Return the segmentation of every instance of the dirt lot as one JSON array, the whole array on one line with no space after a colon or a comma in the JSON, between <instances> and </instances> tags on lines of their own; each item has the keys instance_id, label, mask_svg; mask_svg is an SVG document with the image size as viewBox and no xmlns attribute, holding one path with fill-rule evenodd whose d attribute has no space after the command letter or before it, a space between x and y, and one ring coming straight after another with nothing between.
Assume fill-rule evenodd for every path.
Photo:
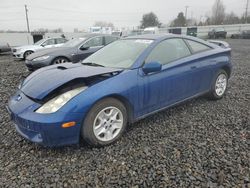
<instances>
[{"instance_id":1,"label":"dirt lot","mask_svg":"<svg viewBox=\"0 0 250 188\"><path fill-rule=\"evenodd\" d=\"M77 184L88 187L195 187L250 187L250 40L229 40L233 50L232 54L234 67L233 77L231 78L226 96L221 101L210 101L204 98L199 98L149 117L130 126L124 136L115 144L108 147L98 149L89 147L82 142L79 146L75 146L53 149L44 148L27 141L17 134L5 108L9 96L15 91L20 79L28 74L23 61L14 61L10 54L0 55L0 166L0 187L54 187L70 187Z\"/></svg>"}]
</instances>

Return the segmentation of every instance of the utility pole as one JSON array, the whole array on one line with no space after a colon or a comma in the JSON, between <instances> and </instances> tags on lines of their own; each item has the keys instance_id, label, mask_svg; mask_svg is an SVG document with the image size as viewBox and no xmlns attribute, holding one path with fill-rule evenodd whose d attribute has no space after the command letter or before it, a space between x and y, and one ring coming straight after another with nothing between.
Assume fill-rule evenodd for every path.
<instances>
[{"instance_id":1,"label":"utility pole","mask_svg":"<svg viewBox=\"0 0 250 188\"><path fill-rule=\"evenodd\" d=\"M187 11L189 7L190 6L185 6L185 13L186 25L187 27Z\"/></svg>"},{"instance_id":2,"label":"utility pole","mask_svg":"<svg viewBox=\"0 0 250 188\"><path fill-rule=\"evenodd\" d=\"M25 11L26 17L27 27L28 33L30 33L29 22L28 16L28 12L27 5L25 5Z\"/></svg>"},{"instance_id":3,"label":"utility pole","mask_svg":"<svg viewBox=\"0 0 250 188\"><path fill-rule=\"evenodd\" d=\"M185 6L185 17L187 21L187 11L189 7L190 6Z\"/></svg>"},{"instance_id":4,"label":"utility pole","mask_svg":"<svg viewBox=\"0 0 250 188\"><path fill-rule=\"evenodd\" d=\"M247 0L246 7L245 17L246 21L245 19L246 23L248 23L248 10L249 0Z\"/></svg>"}]
</instances>

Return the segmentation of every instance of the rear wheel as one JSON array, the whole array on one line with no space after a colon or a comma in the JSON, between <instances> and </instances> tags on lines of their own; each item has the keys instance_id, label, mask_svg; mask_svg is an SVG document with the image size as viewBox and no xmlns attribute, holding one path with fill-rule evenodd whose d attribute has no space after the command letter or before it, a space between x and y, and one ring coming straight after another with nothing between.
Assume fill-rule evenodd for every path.
<instances>
[{"instance_id":1,"label":"rear wheel","mask_svg":"<svg viewBox=\"0 0 250 188\"><path fill-rule=\"evenodd\" d=\"M209 94L209 98L213 100L217 100L222 98L224 95L226 91L228 82L228 75L225 70L221 70L217 73L216 78L213 84L212 89Z\"/></svg>"},{"instance_id":2,"label":"rear wheel","mask_svg":"<svg viewBox=\"0 0 250 188\"><path fill-rule=\"evenodd\" d=\"M95 146L104 146L113 143L118 140L124 131L126 127L127 123L127 112L125 107L119 100L112 98L108 98L100 101L95 104L89 112L86 117L82 126L81 134L84 140L88 142L90 145Z\"/></svg>"},{"instance_id":3,"label":"rear wheel","mask_svg":"<svg viewBox=\"0 0 250 188\"><path fill-rule=\"evenodd\" d=\"M52 63L53 64L60 64L69 62L70 61L66 58L62 57L57 57L59 58L54 59Z\"/></svg>"},{"instance_id":4,"label":"rear wheel","mask_svg":"<svg viewBox=\"0 0 250 188\"><path fill-rule=\"evenodd\" d=\"M28 51L26 51L23 56L24 60L26 60L27 56L35 52L32 51L30 50Z\"/></svg>"}]
</instances>

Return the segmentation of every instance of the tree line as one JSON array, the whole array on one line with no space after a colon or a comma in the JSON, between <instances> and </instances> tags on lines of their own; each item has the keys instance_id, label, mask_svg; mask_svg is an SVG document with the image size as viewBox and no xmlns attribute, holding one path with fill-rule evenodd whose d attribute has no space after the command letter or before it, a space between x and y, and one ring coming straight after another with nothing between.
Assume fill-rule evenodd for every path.
<instances>
[{"instance_id":1,"label":"tree line","mask_svg":"<svg viewBox=\"0 0 250 188\"><path fill-rule=\"evenodd\" d=\"M190 19L186 18L183 12L179 12L176 18L169 23L169 26L174 27L184 27L190 25L200 26L213 25L218 25L235 24L250 23L250 16L246 17L246 15L238 16L233 12L227 13L225 7L225 6L222 0L215 0L215 1L212 7L211 15L203 16L200 17L200 20L198 20L191 18ZM143 28L150 27L160 27L164 25L159 21L159 20L155 13L151 12L150 13L144 14L141 21L140 28L145 29Z\"/></svg>"}]
</instances>

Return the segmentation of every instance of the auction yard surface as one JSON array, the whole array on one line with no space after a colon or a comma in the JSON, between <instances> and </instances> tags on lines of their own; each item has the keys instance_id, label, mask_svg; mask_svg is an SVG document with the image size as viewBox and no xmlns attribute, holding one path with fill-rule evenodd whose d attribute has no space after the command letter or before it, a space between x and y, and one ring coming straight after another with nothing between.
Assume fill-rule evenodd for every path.
<instances>
[{"instance_id":1,"label":"auction yard surface","mask_svg":"<svg viewBox=\"0 0 250 188\"><path fill-rule=\"evenodd\" d=\"M45 148L29 142L17 134L5 108L8 98L15 91L20 80L28 74L23 61L14 61L10 54L0 55L0 177L0 187L42 187L63 187L70 187L76 185L95 187L189 187L224 187L250 187L250 40L229 40L232 47L232 58L234 66L233 75L229 83L228 92L222 100L216 101L210 101L204 98L200 98L156 114L134 124L130 126L122 138L116 144L103 148L91 148L84 143L79 146L73 146L54 149Z\"/></svg>"}]
</instances>

